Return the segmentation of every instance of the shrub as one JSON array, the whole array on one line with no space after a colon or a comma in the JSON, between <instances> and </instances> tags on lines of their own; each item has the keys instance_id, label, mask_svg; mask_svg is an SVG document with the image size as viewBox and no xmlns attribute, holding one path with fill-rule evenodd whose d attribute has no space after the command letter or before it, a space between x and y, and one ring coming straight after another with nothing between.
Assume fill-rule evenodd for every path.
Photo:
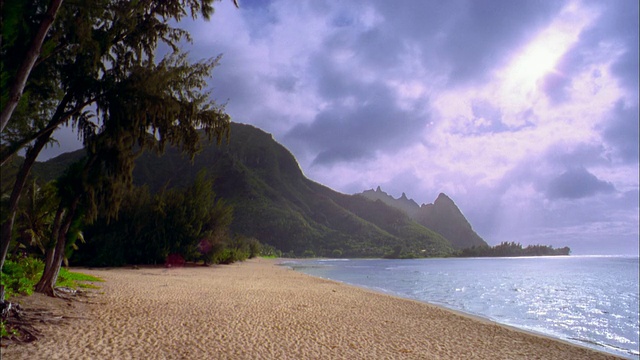
<instances>
[{"instance_id":1,"label":"shrub","mask_svg":"<svg viewBox=\"0 0 640 360\"><path fill-rule=\"evenodd\" d=\"M274 247L270 245L266 244L262 244L261 247L260 256L268 258L278 258L283 256L282 252Z\"/></svg>"},{"instance_id":2,"label":"shrub","mask_svg":"<svg viewBox=\"0 0 640 360\"><path fill-rule=\"evenodd\" d=\"M7 259L4 265L0 282L5 288L5 296L7 299L18 294L27 295L31 295L33 292L33 288L41 276L44 267L44 263L38 259L30 257L24 257L15 260Z\"/></svg>"},{"instance_id":3,"label":"shrub","mask_svg":"<svg viewBox=\"0 0 640 360\"><path fill-rule=\"evenodd\" d=\"M249 251L249 259L254 258L260 255L262 246L257 239L253 238L249 238L251 239L248 239Z\"/></svg>"},{"instance_id":4,"label":"shrub","mask_svg":"<svg viewBox=\"0 0 640 360\"><path fill-rule=\"evenodd\" d=\"M0 282L5 288L5 297L8 299L17 295L32 295L34 287L42 275L44 268L44 264L41 260L30 257L24 257L17 259L7 259L3 268ZM65 287L76 288L80 287L91 288L96 286L80 283L86 281L99 282L104 281L99 278L84 274L69 271L63 267L60 271L56 284L57 287Z\"/></svg>"}]
</instances>

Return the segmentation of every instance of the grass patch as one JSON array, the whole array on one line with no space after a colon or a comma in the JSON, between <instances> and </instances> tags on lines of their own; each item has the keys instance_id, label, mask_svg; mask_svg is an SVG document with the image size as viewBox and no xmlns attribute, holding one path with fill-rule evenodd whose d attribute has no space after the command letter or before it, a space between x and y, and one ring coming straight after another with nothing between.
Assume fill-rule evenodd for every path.
<instances>
[{"instance_id":1,"label":"grass patch","mask_svg":"<svg viewBox=\"0 0 640 360\"><path fill-rule=\"evenodd\" d=\"M61 268L56 284L57 287L83 288L99 289L99 287L93 284L87 284L84 282L104 282L104 280L100 278L94 276L81 273L77 272L70 271L65 268Z\"/></svg>"},{"instance_id":2,"label":"grass patch","mask_svg":"<svg viewBox=\"0 0 640 360\"><path fill-rule=\"evenodd\" d=\"M41 278L44 267L44 263L39 259L28 257L15 260L7 259L3 268L0 281L5 287L5 298L9 299L17 295L31 295L37 282ZM104 280L94 276L71 271L63 267L60 271L55 287L66 287L74 289L83 288L98 289L99 287L94 284L86 282L103 282Z\"/></svg>"}]
</instances>

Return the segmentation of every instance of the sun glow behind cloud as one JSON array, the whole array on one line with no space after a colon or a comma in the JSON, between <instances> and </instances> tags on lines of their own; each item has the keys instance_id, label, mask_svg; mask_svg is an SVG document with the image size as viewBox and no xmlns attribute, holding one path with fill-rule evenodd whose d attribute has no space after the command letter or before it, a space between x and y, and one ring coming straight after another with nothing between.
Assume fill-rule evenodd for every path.
<instances>
[{"instance_id":1,"label":"sun glow behind cloud","mask_svg":"<svg viewBox=\"0 0 640 360\"><path fill-rule=\"evenodd\" d=\"M580 6L574 2L565 7L556 19L546 28L539 33L532 41L525 45L523 49L516 54L508 66L499 72L498 77L504 79L503 94L518 97L529 98L538 87L541 79L550 72L558 72L555 68L558 61L579 38L580 33L595 19L595 12Z\"/></svg>"}]
</instances>

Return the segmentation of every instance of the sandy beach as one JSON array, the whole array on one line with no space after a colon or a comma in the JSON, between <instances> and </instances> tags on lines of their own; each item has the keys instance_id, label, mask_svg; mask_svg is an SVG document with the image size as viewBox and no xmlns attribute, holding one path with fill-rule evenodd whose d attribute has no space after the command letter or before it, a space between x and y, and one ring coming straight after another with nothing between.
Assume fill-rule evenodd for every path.
<instances>
[{"instance_id":1,"label":"sandy beach","mask_svg":"<svg viewBox=\"0 0 640 360\"><path fill-rule=\"evenodd\" d=\"M305 275L275 264L276 260L254 259L243 263L212 267L83 269L79 271L100 277L106 280L87 303L43 299L37 296L23 301L25 305L44 304L73 318L62 324L43 324L41 340L25 345L13 345L2 349L2 359L341 359L612 359L616 357L560 341L520 331L423 303L407 300Z\"/></svg>"}]
</instances>

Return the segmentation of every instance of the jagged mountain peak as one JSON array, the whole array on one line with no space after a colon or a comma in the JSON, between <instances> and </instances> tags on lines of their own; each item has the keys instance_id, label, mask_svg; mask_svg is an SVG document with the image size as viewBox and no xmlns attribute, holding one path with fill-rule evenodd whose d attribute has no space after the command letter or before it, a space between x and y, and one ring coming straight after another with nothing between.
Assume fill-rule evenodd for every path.
<instances>
[{"instance_id":1,"label":"jagged mountain peak","mask_svg":"<svg viewBox=\"0 0 640 360\"><path fill-rule=\"evenodd\" d=\"M386 193L378 186L375 191L371 190L364 191L361 195L375 201L379 200L406 213L420 224L439 233L449 240L455 248L461 249L473 246L488 245L475 231L452 199L444 193L439 193L436 199L433 203L418 205L412 200L407 198L406 193L403 192L401 197L396 199Z\"/></svg>"},{"instance_id":2,"label":"jagged mountain peak","mask_svg":"<svg viewBox=\"0 0 640 360\"><path fill-rule=\"evenodd\" d=\"M461 249L476 246L483 246L488 245L474 230L453 200L444 193L440 193L433 204L422 205L414 218L417 222L439 233L447 238L456 248Z\"/></svg>"},{"instance_id":3,"label":"jagged mountain peak","mask_svg":"<svg viewBox=\"0 0 640 360\"><path fill-rule=\"evenodd\" d=\"M355 195L360 195L374 201L379 200L386 204L403 211L408 215L413 218L415 214L420 208L418 204L414 200L407 197L406 193L402 193L401 197L397 198L397 199L383 191L379 185L374 192L374 189L367 190L361 193Z\"/></svg>"}]
</instances>

